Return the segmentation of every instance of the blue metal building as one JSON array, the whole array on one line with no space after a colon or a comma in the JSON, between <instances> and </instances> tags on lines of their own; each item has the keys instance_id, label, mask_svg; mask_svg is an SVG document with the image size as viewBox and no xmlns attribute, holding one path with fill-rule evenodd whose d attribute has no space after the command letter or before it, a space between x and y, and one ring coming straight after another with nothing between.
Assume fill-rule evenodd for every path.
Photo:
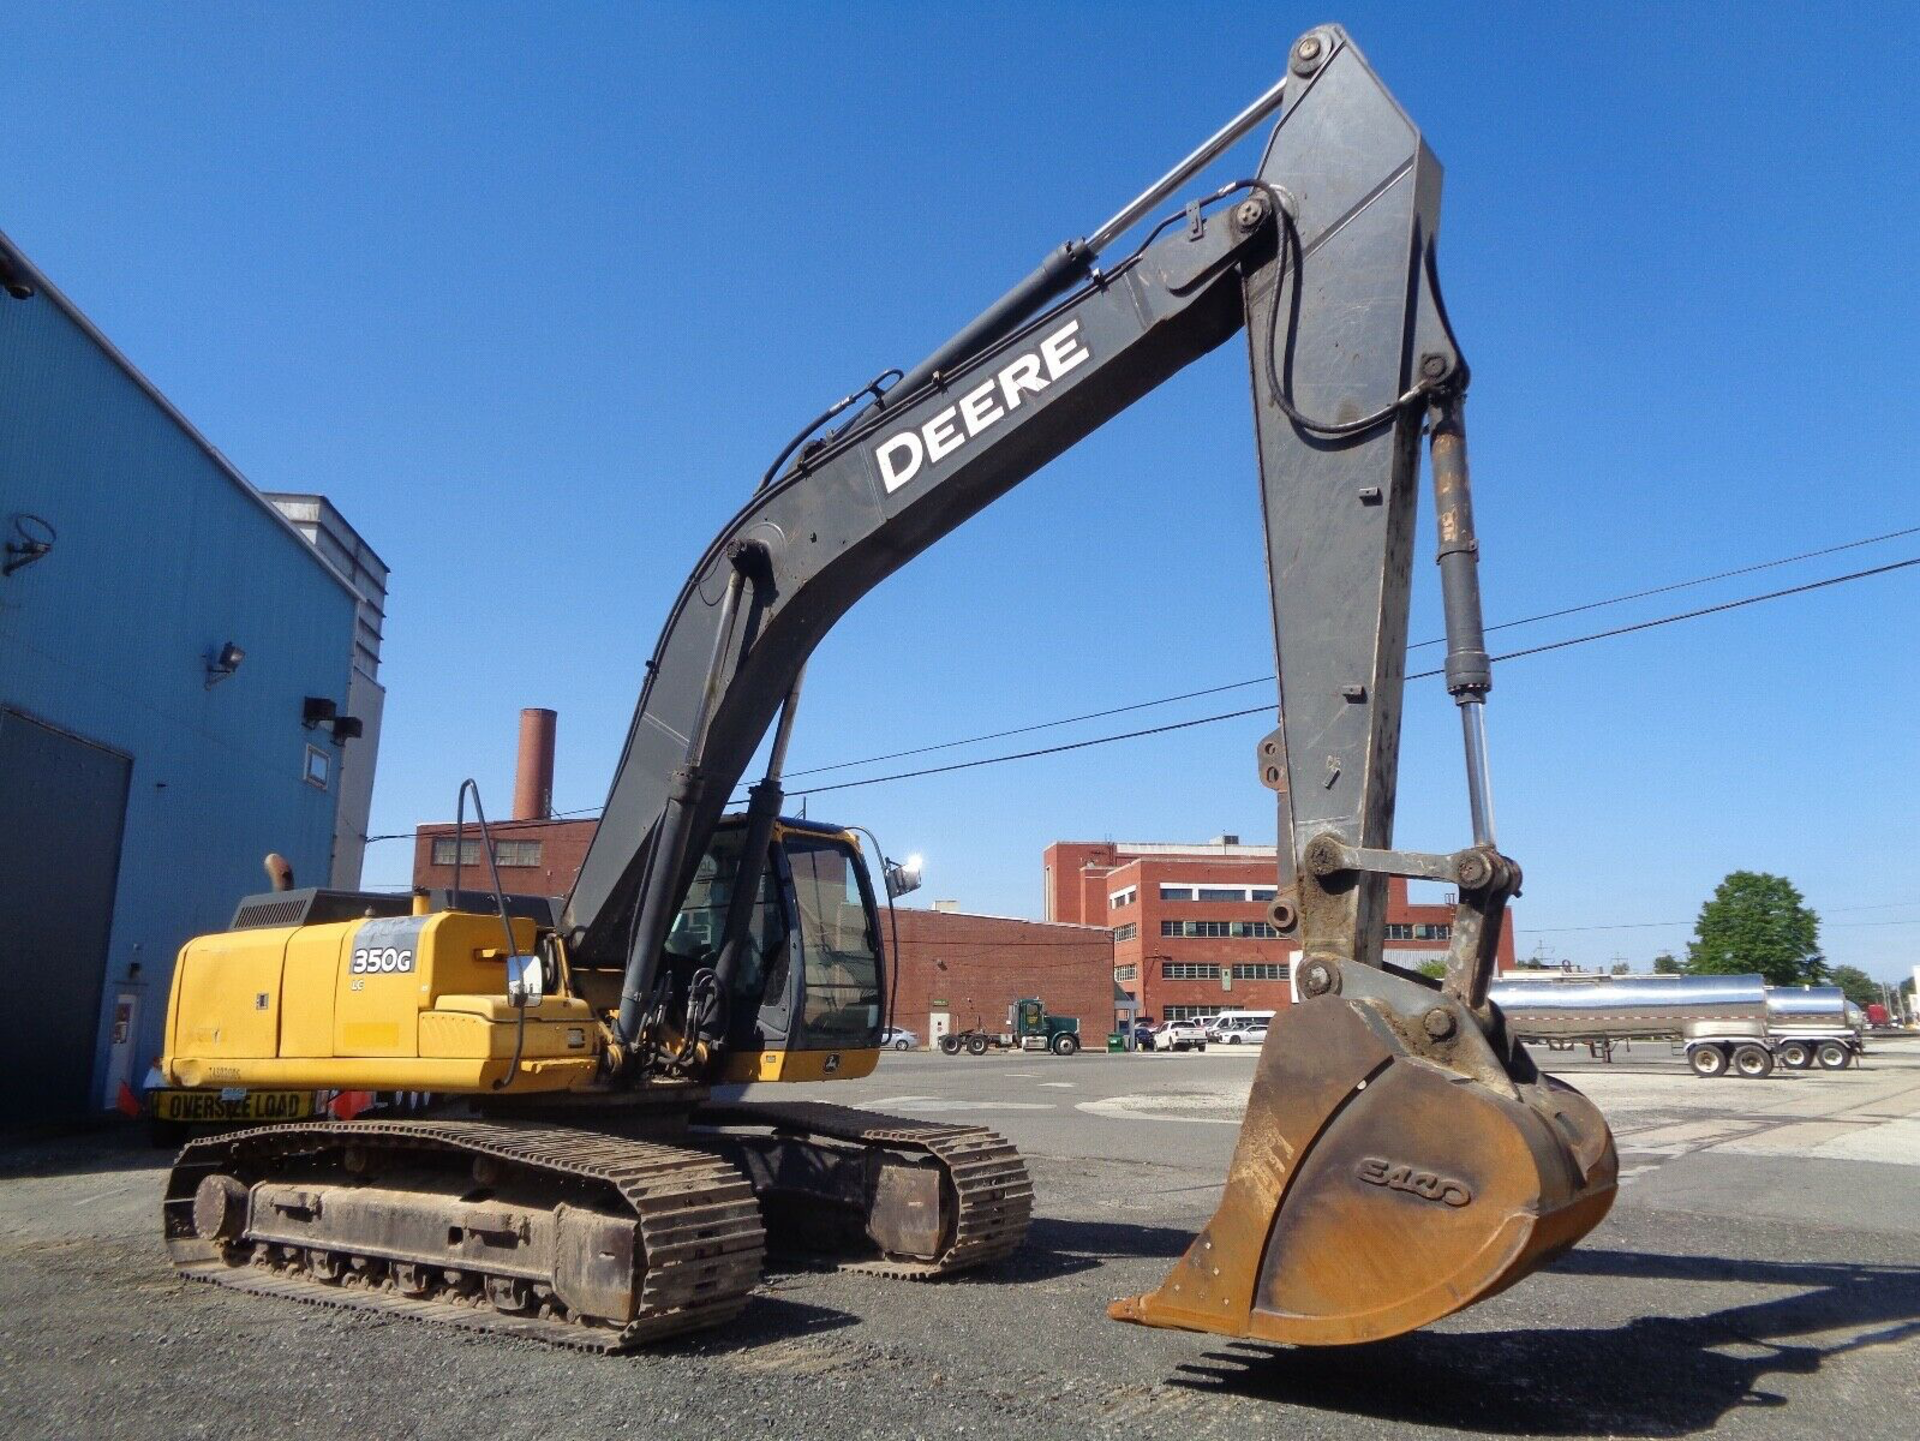
<instances>
[{"instance_id":1,"label":"blue metal building","mask_svg":"<svg viewBox=\"0 0 1920 1441\"><path fill-rule=\"evenodd\" d=\"M331 870L341 763L355 745L348 701L359 597L352 585L1 235L0 242L0 646L0 965L11 980L0 1124L71 1118L113 1105L123 1081L137 1086L159 1050L174 955L192 934L224 928L240 895L266 888L261 860L271 850L289 859L299 882L326 884Z\"/></svg>"}]
</instances>

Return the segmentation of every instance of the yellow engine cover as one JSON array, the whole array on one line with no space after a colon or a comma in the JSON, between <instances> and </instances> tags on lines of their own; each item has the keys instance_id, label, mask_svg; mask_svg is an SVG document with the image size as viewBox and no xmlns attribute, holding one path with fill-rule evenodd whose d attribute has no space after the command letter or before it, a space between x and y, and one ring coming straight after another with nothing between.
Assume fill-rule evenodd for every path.
<instances>
[{"instance_id":1,"label":"yellow engine cover","mask_svg":"<svg viewBox=\"0 0 1920 1441\"><path fill-rule=\"evenodd\" d=\"M188 1087L237 1086L455 1092L489 1091L513 1069L512 1091L552 1091L585 1085L596 1073L603 1035L586 1001L550 994L536 1007L517 1009L506 998L504 937L497 917L450 911L423 915L228 932L197 938L182 949L173 976L162 1073L170 1084ZM536 931L531 920L515 919L515 948L530 951ZM522 1059L512 1067L517 1037Z\"/></svg>"}]
</instances>

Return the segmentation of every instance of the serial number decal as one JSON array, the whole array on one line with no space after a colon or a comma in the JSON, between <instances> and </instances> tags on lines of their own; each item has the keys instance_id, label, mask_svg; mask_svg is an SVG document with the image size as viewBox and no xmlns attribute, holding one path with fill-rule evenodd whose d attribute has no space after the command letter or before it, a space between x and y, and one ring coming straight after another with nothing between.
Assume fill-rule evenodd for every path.
<instances>
[{"instance_id":1,"label":"serial number decal","mask_svg":"<svg viewBox=\"0 0 1920 1441\"><path fill-rule=\"evenodd\" d=\"M1358 1179L1369 1184L1400 1191L1431 1201L1458 1208L1468 1205L1472 1199L1471 1189L1463 1182L1428 1171L1423 1171L1379 1157L1369 1157L1358 1162L1355 1172Z\"/></svg>"},{"instance_id":2,"label":"serial number decal","mask_svg":"<svg viewBox=\"0 0 1920 1441\"><path fill-rule=\"evenodd\" d=\"M403 949L392 947L365 947L354 950L349 968L350 974L401 973L413 972L414 967L414 952L411 948Z\"/></svg>"}]
</instances>

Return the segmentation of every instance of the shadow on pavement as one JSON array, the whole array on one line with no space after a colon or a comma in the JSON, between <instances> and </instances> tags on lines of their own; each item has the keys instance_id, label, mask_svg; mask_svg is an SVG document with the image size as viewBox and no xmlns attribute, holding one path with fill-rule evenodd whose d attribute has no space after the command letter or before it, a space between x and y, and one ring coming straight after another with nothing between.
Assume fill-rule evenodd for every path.
<instances>
[{"instance_id":1,"label":"shadow on pavement","mask_svg":"<svg viewBox=\"0 0 1920 1441\"><path fill-rule=\"evenodd\" d=\"M1146 1225L1040 1217L1033 1219L1023 1248L1001 1263L977 1273L981 1283L1022 1285L1083 1272L1118 1258L1158 1258L1170 1262L1182 1255L1194 1237L1190 1229Z\"/></svg>"},{"instance_id":2,"label":"shadow on pavement","mask_svg":"<svg viewBox=\"0 0 1920 1441\"><path fill-rule=\"evenodd\" d=\"M1794 1294L1692 1316L1646 1316L1621 1326L1505 1332L1420 1331L1365 1347L1279 1350L1236 1341L1183 1368L1172 1384L1382 1419L1506 1434L1679 1436L1711 1428L1734 1408L1786 1406L1787 1398L1763 1388L1769 1375L1812 1375L1828 1359L1860 1348L1920 1337L1920 1268L1781 1262L1589 1250L1573 1252L1550 1268L1555 1273L1655 1282L1734 1284L1797 1288ZM1835 1331L1847 1332L1845 1339L1794 1340Z\"/></svg>"},{"instance_id":3,"label":"shadow on pavement","mask_svg":"<svg viewBox=\"0 0 1920 1441\"><path fill-rule=\"evenodd\" d=\"M145 1125L117 1121L90 1128L35 1133L0 1133L0 1181L25 1177L77 1176L135 1170L163 1170L170 1166L178 1147L162 1148L153 1145Z\"/></svg>"},{"instance_id":4,"label":"shadow on pavement","mask_svg":"<svg viewBox=\"0 0 1920 1441\"><path fill-rule=\"evenodd\" d=\"M746 1352L778 1342L814 1338L860 1324L858 1317L842 1311L786 1297L762 1287L756 1289L744 1310L735 1319L713 1329L691 1333L644 1347L643 1355L653 1357L674 1356L715 1356Z\"/></svg>"},{"instance_id":5,"label":"shadow on pavement","mask_svg":"<svg viewBox=\"0 0 1920 1441\"><path fill-rule=\"evenodd\" d=\"M1087 1271L1117 1258L1161 1258L1170 1262L1182 1254L1192 1238L1191 1230L1164 1227L1035 1217L1021 1248L1001 1261L975 1270L958 1272L941 1280L942 1287L976 1285L1025 1285ZM802 1255L776 1253L769 1256L767 1274L774 1276L833 1270L832 1261L813 1261Z\"/></svg>"}]
</instances>

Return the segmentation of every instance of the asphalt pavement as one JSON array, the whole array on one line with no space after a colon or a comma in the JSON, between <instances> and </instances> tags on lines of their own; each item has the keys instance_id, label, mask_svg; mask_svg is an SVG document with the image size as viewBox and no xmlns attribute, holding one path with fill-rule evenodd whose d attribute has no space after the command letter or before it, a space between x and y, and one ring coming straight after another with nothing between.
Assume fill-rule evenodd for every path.
<instances>
[{"instance_id":1,"label":"asphalt pavement","mask_svg":"<svg viewBox=\"0 0 1920 1441\"><path fill-rule=\"evenodd\" d=\"M631 1435L696 1437L1145 1436L1674 1436L1906 1438L1920 1433L1920 1042L1887 1041L1859 1072L1778 1074L1767 1081L1695 1078L1662 1046L1642 1046L1606 1064L1582 1056L1540 1055L1603 1106L1619 1138L1624 1184L1614 1211L1578 1250L1499 1297L1424 1331L1366 1348L1295 1351L1107 1322L1106 1301L1153 1287L1213 1211L1255 1060L1251 1054L888 1056L870 1079L802 1090L896 1114L988 1123L1018 1143L1035 1175L1039 1213L1024 1250L986 1273L925 1286L807 1269L774 1269L736 1327L611 1360L184 1284L168 1273L156 1232L163 1157L122 1131L0 1147L0 1436L434 1438Z\"/></svg>"}]
</instances>

